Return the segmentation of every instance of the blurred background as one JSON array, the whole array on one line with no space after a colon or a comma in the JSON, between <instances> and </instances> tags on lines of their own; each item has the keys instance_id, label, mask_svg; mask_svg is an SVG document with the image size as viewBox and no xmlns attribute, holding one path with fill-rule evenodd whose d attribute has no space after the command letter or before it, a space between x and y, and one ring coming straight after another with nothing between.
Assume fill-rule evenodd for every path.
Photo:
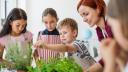
<instances>
[{"instance_id":1,"label":"blurred background","mask_svg":"<svg viewBox=\"0 0 128 72\"><path fill-rule=\"evenodd\" d=\"M92 47L90 50L91 54L94 56L96 55L94 51L96 50L92 48L99 48L98 47L98 42L96 34L94 28L89 28L88 24L84 23L82 19L77 12L76 8L77 6L77 4L79 0L0 0L0 31L4 23L4 21L11 9L16 7L24 9L26 11L28 18L28 24L27 29L32 32L34 36L33 40L35 43L38 33L37 35L38 31L45 29L44 28L44 24L42 22L42 13L45 8L54 8L57 12L59 19L59 21L67 17L69 17L75 19L78 23L79 30L78 34L79 32L77 39L88 40L90 44L91 48ZM106 4L108 4L108 1L110 0L105 0Z\"/></svg>"}]
</instances>

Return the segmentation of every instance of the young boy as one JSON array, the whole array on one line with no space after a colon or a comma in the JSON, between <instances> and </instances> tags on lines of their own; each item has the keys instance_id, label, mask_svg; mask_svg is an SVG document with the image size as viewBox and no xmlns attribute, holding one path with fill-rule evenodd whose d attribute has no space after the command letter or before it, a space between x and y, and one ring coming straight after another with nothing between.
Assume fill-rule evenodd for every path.
<instances>
[{"instance_id":1,"label":"young boy","mask_svg":"<svg viewBox=\"0 0 128 72\"><path fill-rule=\"evenodd\" d=\"M60 33L60 38L63 43L64 44L47 44L41 40L37 41L35 45L33 45L37 48L44 48L56 51L63 52L71 52L73 57L78 64L82 66L82 67L87 69L89 67L93 64L95 63L95 61L90 55L87 49L87 46L84 41L76 40L77 35L78 33L78 29L77 22L74 20L70 18L67 18L63 20L59 23L59 28L58 26Z\"/></svg>"}]
</instances>

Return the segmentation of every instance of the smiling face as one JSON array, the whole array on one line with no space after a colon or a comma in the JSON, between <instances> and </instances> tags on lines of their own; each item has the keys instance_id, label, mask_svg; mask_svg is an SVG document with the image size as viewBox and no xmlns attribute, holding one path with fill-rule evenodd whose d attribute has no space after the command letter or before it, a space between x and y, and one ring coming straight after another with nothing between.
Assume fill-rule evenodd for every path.
<instances>
[{"instance_id":1,"label":"smiling face","mask_svg":"<svg viewBox=\"0 0 128 72\"><path fill-rule=\"evenodd\" d=\"M47 31L53 31L56 27L57 23L57 19L53 16L49 14L43 17L43 22L45 23L45 27L49 30Z\"/></svg>"},{"instance_id":2,"label":"smiling face","mask_svg":"<svg viewBox=\"0 0 128 72\"><path fill-rule=\"evenodd\" d=\"M26 20L22 19L18 20L15 20L11 22L11 30L12 28L11 34L16 35L20 35L26 26L27 22Z\"/></svg>"},{"instance_id":3,"label":"smiling face","mask_svg":"<svg viewBox=\"0 0 128 72\"><path fill-rule=\"evenodd\" d=\"M99 14L99 10L98 9L94 9L88 6L81 5L78 10L79 14L82 16L83 20L83 21L88 23L90 27L92 27L97 24L98 21L100 17Z\"/></svg>"},{"instance_id":4,"label":"smiling face","mask_svg":"<svg viewBox=\"0 0 128 72\"><path fill-rule=\"evenodd\" d=\"M60 31L59 29L60 33L60 38L63 43L71 43L75 40L77 33L77 31L75 30L70 30L72 29L66 26L62 26L64 27L61 27Z\"/></svg>"}]
</instances>

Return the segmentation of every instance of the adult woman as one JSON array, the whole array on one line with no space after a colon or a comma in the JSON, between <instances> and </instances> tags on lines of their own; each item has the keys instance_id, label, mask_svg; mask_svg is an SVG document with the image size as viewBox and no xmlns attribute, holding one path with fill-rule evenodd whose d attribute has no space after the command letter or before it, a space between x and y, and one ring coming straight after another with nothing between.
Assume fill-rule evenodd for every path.
<instances>
[{"instance_id":1,"label":"adult woman","mask_svg":"<svg viewBox=\"0 0 128 72\"><path fill-rule=\"evenodd\" d=\"M80 0L77 6L78 13L80 14L83 19L83 21L88 23L90 26L91 27L95 26L95 25L97 26L96 30L99 41L103 40L104 38L113 37L112 32L110 27L107 23L107 21L105 21L105 10L106 6L104 1L102 0ZM92 72L96 72L94 71L98 72L100 71L98 70L103 71L101 70L104 65L103 60L102 62L102 58L99 62L99 63L94 64L92 67L90 67L89 71Z\"/></svg>"}]
</instances>

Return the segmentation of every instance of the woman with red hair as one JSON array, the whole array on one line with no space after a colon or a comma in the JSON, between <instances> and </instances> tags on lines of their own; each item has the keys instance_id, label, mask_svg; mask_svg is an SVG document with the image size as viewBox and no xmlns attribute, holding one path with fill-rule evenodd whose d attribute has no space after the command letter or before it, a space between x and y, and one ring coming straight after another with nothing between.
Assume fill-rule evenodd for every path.
<instances>
[{"instance_id":1,"label":"woman with red hair","mask_svg":"<svg viewBox=\"0 0 128 72\"><path fill-rule=\"evenodd\" d=\"M98 37L99 42L100 41L104 39L109 37L113 37L111 29L109 25L108 25L106 20L105 19L105 12L106 6L104 1L102 0L80 0L77 6L77 10L79 14L80 14L83 19L83 21L88 23L90 27L97 26L96 28L96 32ZM102 59L97 63L93 65L93 66L88 69L87 70L87 71L92 72L100 72L100 71L102 72L102 68L104 67L104 61L103 63Z\"/></svg>"}]
</instances>

